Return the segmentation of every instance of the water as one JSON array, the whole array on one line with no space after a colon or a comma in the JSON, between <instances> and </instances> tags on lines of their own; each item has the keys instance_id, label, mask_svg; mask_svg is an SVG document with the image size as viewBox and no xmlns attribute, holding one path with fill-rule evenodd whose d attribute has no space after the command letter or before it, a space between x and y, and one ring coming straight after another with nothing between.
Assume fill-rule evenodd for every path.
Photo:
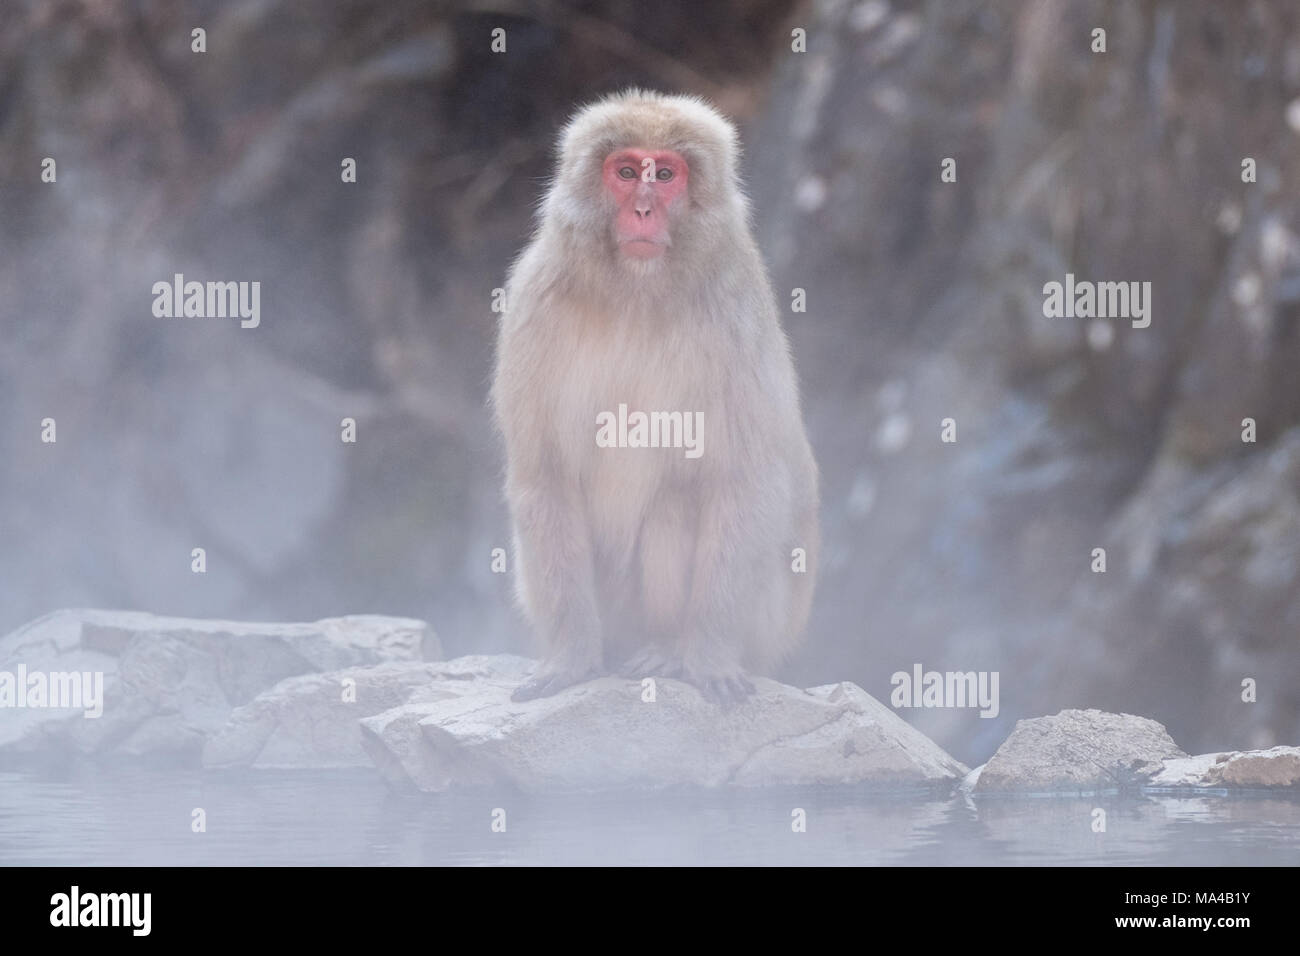
<instances>
[{"instance_id":1,"label":"water","mask_svg":"<svg viewBox=\"0 0 1300 956\"><path fill-rule=\"evenodd\" d=\"M0 863L88 865L471 865L494 864L1155 865L1294 865L1300 862L1300 800L1268 795L981 799L869 794L849 789L531 796L501 791L448 794L394 794L370 770L270 772L243 775L117 769L56 777L25 771L0 773ZM807 811L807 832L792 833L790 812L797 806ZM198 806L206 811L207 833L191 833L191 811ZM1106 809L1107 832L1092 833L1092 809ZM506 833L493 833L493 808L506 810Z\"/></svg>"}]
</instances>

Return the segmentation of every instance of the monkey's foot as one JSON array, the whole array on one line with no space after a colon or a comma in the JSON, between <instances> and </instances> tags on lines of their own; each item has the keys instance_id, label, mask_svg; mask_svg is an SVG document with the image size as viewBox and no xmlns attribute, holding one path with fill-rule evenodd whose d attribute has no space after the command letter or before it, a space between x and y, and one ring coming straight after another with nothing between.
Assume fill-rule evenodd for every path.
<instances>
[{"instance_id":1,"label":"monkey's foot","mask_svg":"<svg viewBox=\"0 0 1300 956\"><path fill-rule=\"evenodd\" d=\"M755 692L755 687L741 669L704 670L687 668L681 675L683 679L700 690L705 698L724 708L729 708L743 702Z\"/></svg>"},{"instance_id":2,"label":"monkey's foot","mask_svg":"<svg viewBox=\"0 0 1300 956\"><path fill-rule=\"evenodd\" d=\"M619 675L628 678L640 678L652 676L663 677L677 677L683 673L683 664L680 656L657 646L650 645L640 650L626 661L619 669Z\"/></svg>"},{"instance_id":3,"label":"monkey's foot","mask_svg":"<svg viewBox=\"0 0 1300 956\"><path fill-rule=\"evenodd\" d=\"M551 696L566 688L600 676L599 670L592 667L554 667L543 665L531 678L515 690L511 696L512 701L521 702Z\"/></svg>"}]
</instances>

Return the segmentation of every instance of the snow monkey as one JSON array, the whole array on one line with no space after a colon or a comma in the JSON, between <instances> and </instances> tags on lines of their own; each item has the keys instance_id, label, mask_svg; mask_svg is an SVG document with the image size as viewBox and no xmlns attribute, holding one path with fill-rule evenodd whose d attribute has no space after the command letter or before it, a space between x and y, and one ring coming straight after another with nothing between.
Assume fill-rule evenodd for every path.
<instances>
[{"instance_id":1,"label":"snow monkey","mask_svg":"<svg viewBox=\"0 0 1300 956\"><path fill-rule=\"evenodd\" d=\"M748 204L738 180L738 137L731 123L700 98L630 90L595 102L577 111L561 135L558 160L532 239L509 271L491 401L507 450L505 491L512 518L518 600L545 648L544 660L513 699L539 698L612 670L629 677L656 675L683 678L718 703L731 704L754 692L747 674L773 669L800 642L809 612L819 543L817 469L801 417L798 383L770 281L750 229Z\"/></svg>"}]
</instances>

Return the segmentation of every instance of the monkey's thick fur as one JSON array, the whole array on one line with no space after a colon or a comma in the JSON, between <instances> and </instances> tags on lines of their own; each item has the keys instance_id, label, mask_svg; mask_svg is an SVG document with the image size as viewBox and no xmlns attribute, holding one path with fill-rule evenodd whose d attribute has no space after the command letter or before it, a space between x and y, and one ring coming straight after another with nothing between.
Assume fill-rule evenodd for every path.
<instances>
[{"instance_id":1,"label":"monkey's thick fur","mask_svg":"<svg viewBox=\"0 0 1300 956\"><path fill-rule=\"evenodd\" d=\"M506 495L513 520L517 597L546 649L535 676L515 692L516 701L543 696L612 670L634 678L652 674L684 678L718 701L733 701L753 691L745 672L767 672L781 662L802 638L811 603L819 544L817 470L801 417L797 378L768 275L750 231L748 205L737 178L738 137L731 123L700 99L630 90L578 110L562 134L557 171L546 196L533 239L510 270L491 400L507 448ZM688 194L669 217L672 241L661 258L642 262L621 255L612 228L616 205L601 184L602 162L616 149L676 150L689 164ZM681 448L609 448L596 443L598 413L616 412L622 403L630 410L703 412L702 455L688 459ZM806 554L806 570L796 570L796 548Z\"/></svg>"}]
</instances>

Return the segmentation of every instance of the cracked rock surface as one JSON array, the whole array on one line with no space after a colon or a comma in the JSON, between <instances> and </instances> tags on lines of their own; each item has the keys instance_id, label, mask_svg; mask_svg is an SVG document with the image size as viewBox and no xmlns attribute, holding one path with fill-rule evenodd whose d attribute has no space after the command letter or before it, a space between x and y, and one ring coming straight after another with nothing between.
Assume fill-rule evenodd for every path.
<instances>
[{"instance_id":1,"label":"cracked rock surface","mask_svg":"<svg viewBox=\"0 0 1300 956\"><path fill-rule=\"evenodd\" d=\"M491 678L520 683L534 664L526 658L501 655L492 657L470 656L446 662L397 661L287 678L236 710L204 746L203 763L208 768L303 769L370 767L372 762L362 748L359 720L414 700L442 700L474 691L481 680Z\"/></svg>"}]
</instances>

